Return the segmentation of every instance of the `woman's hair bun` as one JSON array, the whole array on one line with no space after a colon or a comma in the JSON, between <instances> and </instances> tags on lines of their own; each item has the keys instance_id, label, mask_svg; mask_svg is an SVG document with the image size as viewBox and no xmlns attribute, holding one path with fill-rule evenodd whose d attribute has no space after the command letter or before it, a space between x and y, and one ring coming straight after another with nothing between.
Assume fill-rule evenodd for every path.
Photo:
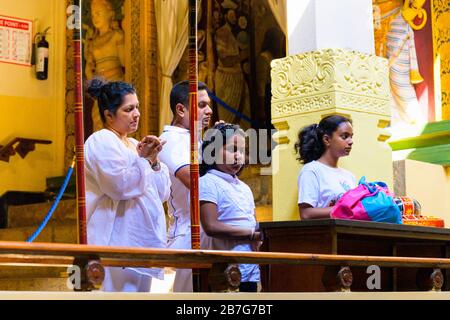
<instances>
[{"instance_id":1,"label":"woman's hair bun","mask_svg":"<svg viewBox=\"0 0 450 320\"><path fill-rule=\"evenodd\" d=\"M103 86L107 83L106 81L100 78L93 78L88 84L88 88L87 90L90 96L93 98L97 99L101 95Z\"/></svg>"}]
</instances>

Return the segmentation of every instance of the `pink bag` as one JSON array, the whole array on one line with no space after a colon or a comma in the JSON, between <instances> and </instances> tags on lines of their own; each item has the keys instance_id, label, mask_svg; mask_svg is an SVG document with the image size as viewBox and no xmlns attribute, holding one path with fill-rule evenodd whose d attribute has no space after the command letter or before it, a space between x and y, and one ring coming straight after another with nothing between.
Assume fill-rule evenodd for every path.
<instances>
[{"instance_id":1,"label":"pink bag","mask_svg":"<svg viewBox=\"0 0 450 320\"><path fill-rule=\"evenodd\" d=\"M357 187L344 193L333 208L330 215L332 218L370 221L394 223L401 224L401 213L393 198L394 195L389 190L387 186L384 182L375 182L369 183L365 181L365 177L362 177Z\"/></svg>"},{"instance_id":2,"label":"pink bag","mask_svg":"<svg viewBox=\"0 0 450 320\"><path fill-rule=\"evenodd\" d=\"M362 204L361 200L366 196L370 194L369 190L363 185L359 184L357 187L346 192L338 201L333 207L331 214L331 218L344 219L360 220L371 221L371 218L367 214L365 209Z\"/></svg>"}]
</instances>

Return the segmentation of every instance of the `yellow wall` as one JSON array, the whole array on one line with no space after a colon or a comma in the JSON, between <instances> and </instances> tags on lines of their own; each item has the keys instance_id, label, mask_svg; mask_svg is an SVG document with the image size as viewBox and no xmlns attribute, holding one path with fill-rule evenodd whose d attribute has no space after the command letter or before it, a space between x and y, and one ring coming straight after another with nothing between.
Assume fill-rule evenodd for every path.
<instances>
[{"instance_id":1,"label":"yellow wall","mask_svg":"<svg viewBox=\"0 0 450 320\"><path fill-rule=\"evenodd\" d=\"M31 67L0 63L0 145L5 145L15 137L21 137L50 140L53 144L47 145L37 145L36 150L29 153L24 160L17 155L11 157L9 163L0 161L0 196L6 191L10 190L27 191L45 191L45 178L64 174L65 169L63 165L65 133L64 128L65 102L65 54L66 12L65 1L59 0L15 0L13 1L0 1L0 15L3 15L33 20L38 20L34 27L41 31L47 27L51 27L47 40L50 46L49 57L49 70L48 79L43 81L35 79L34 65Z\"/></svg>"},{"instance_id":2,"label":"yellow wall","mask_svg":"<svg viewBox=\"0 0 450 320\"><path fill-rule=\"evenodd\" d=\"M286 119L290 129L286 134L289 140L289 144L280 144L274 151L274 163L280 163L273 166L281 169L274 171L274 183L273 190L283 190L277 194L274 194L274 204L273 217L274 221L299 220L298 205L298 175L302 167L296 159L297 155L294 152L294 144L298 139L298 133L300 129L307 125L320 122L321 117L335 113L342 114L352 119L354 135L352 151L348 157L342 157L339 161L339 166L348 170L353 173L358 181L362 176L366 176L367 181L384 181L393 191L393 179L391 150L388 144L377 139L385 132L377 125L385 117L336 108L335 110L303 114ZM279 122L273 121L278 130ZM278 138L280 131L274 138Z\"/></svg>"},{"instance_id":3,"label":"yellow wall","mask_svg":"<svg viewBox=\"0 0 450 320\"><path fill-rule=\"evenodd\" d=\"M423 215L434 216L444 219L446 228L450 228L450 167L446 168L442 166L413 160L405 160L405 189L406 195L418 200L421 205Z\"/></svg>"}]
</instances>

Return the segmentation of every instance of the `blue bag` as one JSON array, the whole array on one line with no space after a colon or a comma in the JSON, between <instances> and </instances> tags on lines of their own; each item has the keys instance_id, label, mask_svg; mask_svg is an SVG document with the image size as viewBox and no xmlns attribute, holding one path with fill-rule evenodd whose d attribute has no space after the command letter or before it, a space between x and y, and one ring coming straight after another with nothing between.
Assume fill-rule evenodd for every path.
<instances>
[{"instance_id":1,"label":"blue bag","mask_svg":"<svg viewBox=\"0 0 450 320\"><path fill-rule=\"evenodd\" d=\"M398 207L393 198L393 194L389 190L387 186L384 182L365 182L365 175L360 179L359 184L364 186L369 190L370 194L361 199L361 202L371 220L378 222L385 222L401 224L402 222L402 216L400 211Z\"/></svg>"}]
</instances>

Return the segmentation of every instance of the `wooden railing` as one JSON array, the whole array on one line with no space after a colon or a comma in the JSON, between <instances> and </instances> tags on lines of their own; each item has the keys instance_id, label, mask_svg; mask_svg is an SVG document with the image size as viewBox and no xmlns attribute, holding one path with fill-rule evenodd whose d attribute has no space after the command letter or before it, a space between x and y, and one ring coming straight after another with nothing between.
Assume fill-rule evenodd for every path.
<instances>
[{"instance_id":1,"label":"wooden railing","mask_svg":"<svg viewBox=\"0 0 450 320\"><path fill-rule=\"evenodd\" d=\"M365 266L376 265L380 267L411 267L432 269L428 281L432 290L440 290L443 283L443 276L440 269L450 269L450 258L425 258L403 257L368 256L291 253L267 252L244 252L230 251L196 250L153 249L67 244L10 242L0 241L0 265L5 264L12 265L79 266L82 271L83 286L81 290L89 290L100 287L104 277L104 266L115 267L167 267L208 269L214 273L210 277L214 283L210 284L214 291L229 290L235 290L239 285L240 275L237 267L228 264L249 263L264 265L271 264L309 265L339 266L338 272L335 276L341 289L349 289L352 278L349 266Z\"/></svg>"},{"instance_id":2,"label":"wooden railing","mask_svg":"<svg viewBox=\"0 0 450 320\"><path fill-rule=\"evenodd\" d=\"M4 146L0 145L0 160L2 161L9 162L10 157L17 153L23 158L25 158L27 154L31 151L35 150L35 144L51 144L53 141L45 140L33 139L17 137Z\"/></svg>"}]
</instances>

